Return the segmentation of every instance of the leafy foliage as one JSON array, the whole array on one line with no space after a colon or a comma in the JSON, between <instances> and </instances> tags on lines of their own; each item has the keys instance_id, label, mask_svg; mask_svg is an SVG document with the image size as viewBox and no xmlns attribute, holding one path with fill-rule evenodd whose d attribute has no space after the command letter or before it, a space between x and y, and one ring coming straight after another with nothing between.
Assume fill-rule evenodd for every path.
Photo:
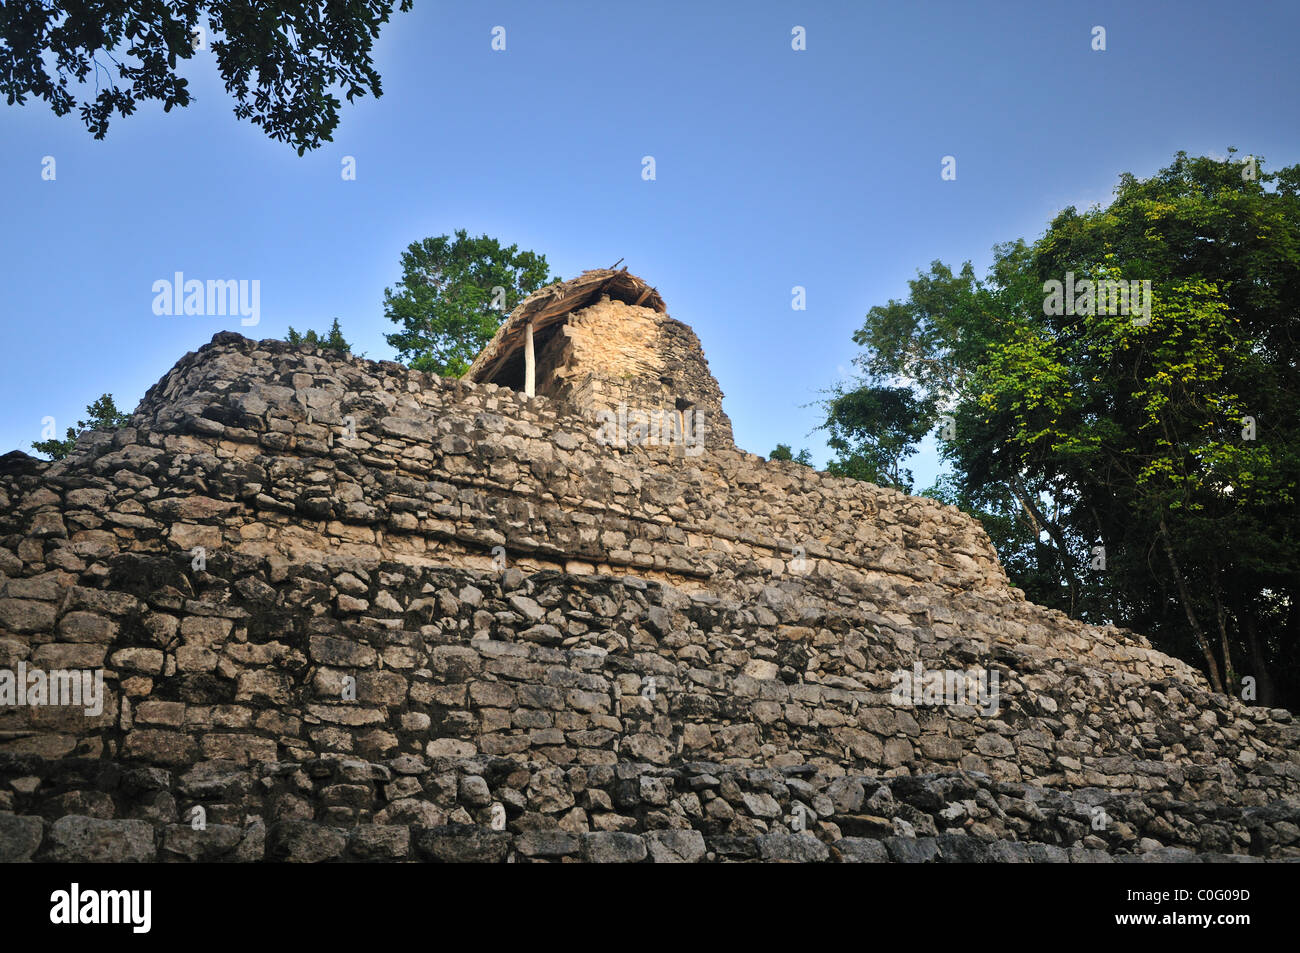
<instances>
[{"instance_id":1,"label":"leafy foliage","mask_svg":"<svg viewBox=\"0 0 1300 953\"><path fill-rule=\"evenodd\" d=\"M403 328L385 338L398 351L399 359L416 369L454 377L462 376L511 310L527 295L553 281L544 255L519 250L515 244L505 247L487 235L470 239L465 230L458 230L454 237L443 235L412 243L402 255L402 279L396 290L386 289L384 295L385 316Z\"/></svg>"},{"instance_id":2,"label":"leafy foliage","mask_svg":"<svg viewBox=\"0 0 1300 953\"><path fill-rule=\"evenodd\" d=\"M24 103L30 95L48 102L56 115L64 116L79 106L71 81L80 86L93 80L94 94L79 105L80 117L96 140L106 137L113 113L129 117L140 102L160 101L165 111L191 104L188 81L176 73L178 61L208 55L195 49L201 29L227 90L236 100L235 115L262 127L273 140L288 142L301 154L330 140L339 121L340 91L350 102L362 95L382 95L381 81L371 62L372 46L393 10L393 0L354 0L327 3L178 0L164 4L145 0L112 0L91 4L34 0L7 0L0 8L0 89L10 105ZM410 11L414 0L401 0L400 11Z\"/></svg>"},{"instance_id":3,"label":"leafy foliage","mask_svg":"<svg viewBox=\"0 0 1300 953\"><path fill-rule=\"evenodd\" d=\"M779 442L775 449L769 454L769 458L773 460L790 461L811 467L812 463L810 452L806 449L802 449L795 455L790 446Z\"/></svg>"},{"instance_id":4,"label":"leafy foliage","mask_svg":"<svg viewBox=\"0 0 1300 953\"><path fill-rule=\"evenodd\" d=\"M88 420L79 420L75 428L67 427L65 439L50 439L32 443L33 448L39 452L48 455L53 460L61 460L68 456L74 448L78 434L84 430L115 430L125 426L130 416L117 410L111 394L104 394L98 399L87 407Z\"/></svg>"},{"instance_id":5,"label":"leafy foliage","mask_svg":"<svg viewBox=\"0 0 1300 953\"><path fill-rule=\"evenodd\" d=\"M826 402L827 418L823 426L829 432L828 445L837 455L828 466L828 472L900 489L910 493L913 487L913 473L900 465L901 461L916 452L916 444L929 429L932 410L931 401L917 398L909 388L873 385L868 383L850 391L839 385L832 389Z\"/></svg>"},{"instance_id":6,"label":"leafy foliage","mask_svg":"<svg viewBox=\"0 0 1300 953\"><path fill-rule=\"evenodd\" d=\"M296 346L313 346L321 349L347 353L352 351L352 347L342 336L338 319L334 318L330 331L324 334L319 334L313 330L309 330L304 334L297 332L291 325L288 329L287 342Z\"/></svg>"},{"instance_id":7,"label":"leafy foliage","mask_svg":"<svg viewBox=\"0 0 1300 953\"><path fill-rule=\"evenodd\" d=\"M954 474L926 494L960 506L984 522L1011 578L1034 600L1091 621L1120 623L1149 635L1162 649L1200 663L1217 689L1240 692L1242 674L1255 676L1261 703L1300 699L1300 513L1295 505L1300 472L1300 367L1294 357L1300 330L1300 166L1244 177L1242 163L1178 154L1172 165L1145 181L1125 174L1109 207L1062 211L1037 242L1000 245L987 278L979 280L968 262L957 274L937 261L911 284L909 298L871 309L856 336L863 386L826 401L828 430L841 438L832 469L907 487L887 461L903 457L926 430L950 415L951 437L940 444ZM1070 273L1074 282L1151 282L1145 321L1110 308L1050 308L1046 303L1048 284ZM915 399L882 408L879 395L902 380Z\"/></svg>"}]
</instances>

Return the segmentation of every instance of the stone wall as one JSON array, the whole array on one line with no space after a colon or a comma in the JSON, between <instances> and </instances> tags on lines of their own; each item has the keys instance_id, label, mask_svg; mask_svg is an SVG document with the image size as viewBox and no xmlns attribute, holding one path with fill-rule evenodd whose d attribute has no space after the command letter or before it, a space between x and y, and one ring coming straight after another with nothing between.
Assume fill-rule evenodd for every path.
<instances>
[{"instance_id":1,"label":"stone wall","mask_svg":"<svg viewBox=\"0 0 1300 953\"><path fill-rule=\"evenodd\" d=\"M690 407L704 416L710 445L715 448L734 447L731 421L722 408L722 392L711 374L698 338L690 327L650 308L635 306L607 297L569 315L538 352L538 394L568 403L574 412L590 417L599 409L617 410L621 404L643 410L661 409L673 414Z\"/></svg>"},{"instance_id":2,"label":"stone wall","mask_svg":"<svg viewBox=\"0 0 1300 953\"><path fill-rule=\"evenodd\" d=\"M0 832L17 855L54 859L104 855L170 859L1025 859L1178 858L1177 850L1274 858L1300 855L1298 730L1290 715L1211 694L1197 672L1122 629L1089 627L1029 603L1009 585L980 526L952 507L738 452L726 439L689 458L678 448L601 446L591 421L560 401L222 333L151 388L126 430L83 436L74 455L53 465L15 454L0 459L0 667L103 668L110 699L99 718L65 708L0 708ZM898 670L990 668L1000 676L1000 709L992 717L967 706L903 706L890 696ZM195 806L206 811L207 831L189 826Z\"/></svg>"}]
</instances>

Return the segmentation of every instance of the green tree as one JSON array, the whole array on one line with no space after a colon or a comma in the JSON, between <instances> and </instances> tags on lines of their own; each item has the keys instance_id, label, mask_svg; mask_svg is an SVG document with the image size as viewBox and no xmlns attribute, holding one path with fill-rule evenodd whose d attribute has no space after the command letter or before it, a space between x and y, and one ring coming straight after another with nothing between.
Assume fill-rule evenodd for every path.
<instances>
[{"instance_id":1,"label":"green tree","mask_svg":"<svg viewBox=\"0 0 1300 953\"><path fill-rule=\"evenodd\" d=\"M930 402L917 398L909 388L864 384L849 390L837 384L823 405L827 415L822 427L828 431L828 445L836 455L828 465L828 472L912 492L913 472L901 466L902 460L916 452L916 444L928 429L932 410Z\"/></svg>"},{"instance_id":2,"label":"green tree","mask_svg":"<svg viewBox=\"0 0 1300 953\"><path fill-rule=\"evenodd\" d=\"M773 460L790 461L811 467L812 463L810 452L806 449L802 449L795 455L790 446L779 442L776 447L769 455L769 459Z\"/></svg>"},{"instance_id":3,"label":"green tree","mask_svg":"<svg viewBox=\"0 0 1300 953\"><path fill-rule=\"evenodd\" d=\"M29 96L48 102L56 115L63 116L79 106L69 81L94 85L95 95L79 104L80 117L95 139L105 138L113 112L125 118L142 102L159 101L165 112L191 103L188 81L177 74L177 61L212 54L226 89L236 100L235 115L262 127L273 140L287 142L301 154L330 140L339 120L340 92L351 102L361 95L382 95L381 81L370 60L373 45L395 4L390 0L352 0L348 3L258 2L247 0L175 0L166 4L137 0L109 0L95 4L14 0L0 5L0 89L10 105L24 103ZM410 11L414 0L401 0L400 11Z\"/></svg>"},{"instance_id":4,"label":"green tree","mask_svg":"<svg viewBox=\"0 0 1300 953\"><path fill-rule=\"evenodd\" d=\"M1117 622L1147 634L1163 649L1201 665L1215 688L1239 693L1243 673L1257 678L1260 703L1300 699L1300 414L1300 367L1293 358L1300 288L1300 166L1264 173L1263 159L1223 161L1182 154L1149 180L1123 175L1110 206L1061 212L1038 241L1001 244L986 279L977 279L968 262L957 274L937 261L911 284L909 298L872 309L857 334L865 395L904 377L917 397L918 418L940 424L937 407L947 408L949 437L940 444L953 476L926 493L960 506L983 520L1011 578L1032 598L1093 622ZM1068 278L1074 283L1151 282L1142 314L1116 312L1080 296L1068 310L1050 304L1052 284ZM842 449L834 466L851 467L855 455Z\"/></svg>"},{"instance_id":5,"label":"green tree","mask_svg":"<svg viewBox=\"0 0 1300 953\"><path fill-rule=\"evenodd\" d=\"M486 235L471 239L465 230L458 230L454 237L443 235L412 243L402 255L402 278L398 287L384 290L385 315L402 329L386 336L386 340L412 368L454 378L463 375L511 310L526 296L559 278L551 275L544 255L518 250L517 244L506 247Z\"/></svg>"},{"instance_id":6,"label":"green tree","mask_svg":"<svg viewBox=\"0 0 1300 953\"><path fill-rule=\"evenodd\" d=\"M115 430L124 427L129 420L129 415L118 411L110 394L105 394L87 407L88 420L79 420L76 426L67 428L65 440L51 439L32 443L33 448L40 453L48 455L53 460L61 460L68 456L74 448L78 434L84 430Z\"/></svg>"},{"instance_id":7,"label":"green tree","mask_svg":"<svg viewBox=\"0 0 1300 953\"><path fill-rule=\"evenodd\" d=\"M301 334L289 325L286 341L291 344L297 346L309 345L322 349L346 353L353 351L351 345L346 341L341 333L338 319L334 318L330 331L324 334L319 334L313 330L308 330L305 334Z\"/></svg>"}]
</instances>

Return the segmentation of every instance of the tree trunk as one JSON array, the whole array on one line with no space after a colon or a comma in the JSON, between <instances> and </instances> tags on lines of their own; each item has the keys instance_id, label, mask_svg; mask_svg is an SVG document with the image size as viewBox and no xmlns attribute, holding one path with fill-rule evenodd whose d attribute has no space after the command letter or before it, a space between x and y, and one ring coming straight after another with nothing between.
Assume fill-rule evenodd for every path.
<instances>
[{"instance_id":1,"label":"tree trunk","mask_svg":"<svg viewBox=\"0 0 1300 953\"><path fill-rule=\"evenodd\" d=\"M1226 629L1226 611L1223 603L1221 586L1218 577L1218 564L1216 559L1213 565L1210 588L1214 599L1223 660L1225 684L1231 688L1234 692L1238 692L1239 684L1232 662L1229 640Z\"/></svg>"},{"instance_id":2,"label":"tree trunk","mask_svg":"<svg viewBox=\"0 0 1300 953\"><path fill-rule=\"evenodd\" d=\"M1040 526L1045 529L1058 550L1070 595L1070 607L1068 615L1074 617L1079 601L1078 582L1073 570L1072 561L1057 528L1046 519L1018 479L1013 476L1009 482L1009 487L1019 503L1030 515L1036 527Z\"/></svg>"},{"instance_id":3,"label":"tree trunk","mask_svg":"<svg viewBox=\"0 0 1300 953\"><path fill-rule=\"evenodd\" d=\"M1219 672L1217 663L1208 646L1201 627L1195 615L1186 583L1177 562L1163 516L1160 520L1161 537L1172 571L1195 641L1207 664L1208 676L1213 690L1226 695Z\"/></svg>"},{"instance_id":4,"label":"tree trunk","mask_svg":"<svg viewBox=\"0 0 1300 953\"><path fill-rule=\"evenodd\" d=\"M1111 614L1110 623L1120 626L1122 618L1119 589L1118 585L1113 582L1105 587L1105 592L1109 597ZM1102 540L1104 547L1106 538L1101 520L1095 509L1090 507L1090 512L1097 528L1097 538Z\"/></svg>"},{"instance_id":5,"label":"tree trunk","mask_svg":"<svg viewBox=\"0 0 1300 953\"><path fill-rule=\"evenodd\" d=\"M1265 656L1259 643L1253 619L1248 612L1242 612L1240 616L1241 624L1251 661L1251 666L1257 682L1257 704L1266 707L1275 707L1277 698L1276 688L1270 673L1268 660Z\"/></svg>"}]
</instances>

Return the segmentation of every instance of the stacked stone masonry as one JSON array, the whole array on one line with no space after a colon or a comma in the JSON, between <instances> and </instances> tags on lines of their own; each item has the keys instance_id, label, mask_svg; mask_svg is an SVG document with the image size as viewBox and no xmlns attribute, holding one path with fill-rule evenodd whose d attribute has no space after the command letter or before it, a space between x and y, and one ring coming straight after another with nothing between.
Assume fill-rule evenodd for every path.
<instances>
[{"instance_id":1,"label":"stacked stone masonry","mask_svg":"<svg viewBox=\"0 0 1300 953\"><path fill-rule=\"evenodd\" d=\"M51 464L14 453L0 459L0 668L103 669L108 700L97 718L71 707L0 707L0 860L868 861L1278 859L1300 858L1300 729L1289 715L1211 693L1197 671L1120 628L1088 626L1027 602L1008 582L980 525L952 507L739 452L725 434L692 458L679 448L603 446L589 417L566 402L226 333L184 359L148 393L125 430L83 435L71 457ZM901 706L890 698L897 670L989 668L1000 675L1000 708Z\"/></svg>"},{"instance_id":2,"label":"stacked stone masonry","mask_svg":"<svg viewBox=\"0 0 1300 953\"><path fill-rule=\"evenodd\" d=\"M732 446L732 425L722 406L722 392L709 369L694 330L662 313L606 298L569 315L542 351L537 361L541 371L538 393L565 402L592 415L598 408L616 412L621 405L634 409L674 412L688 408L704 417L708 443L717 446Z\"/></svg>"}]
</instances>

